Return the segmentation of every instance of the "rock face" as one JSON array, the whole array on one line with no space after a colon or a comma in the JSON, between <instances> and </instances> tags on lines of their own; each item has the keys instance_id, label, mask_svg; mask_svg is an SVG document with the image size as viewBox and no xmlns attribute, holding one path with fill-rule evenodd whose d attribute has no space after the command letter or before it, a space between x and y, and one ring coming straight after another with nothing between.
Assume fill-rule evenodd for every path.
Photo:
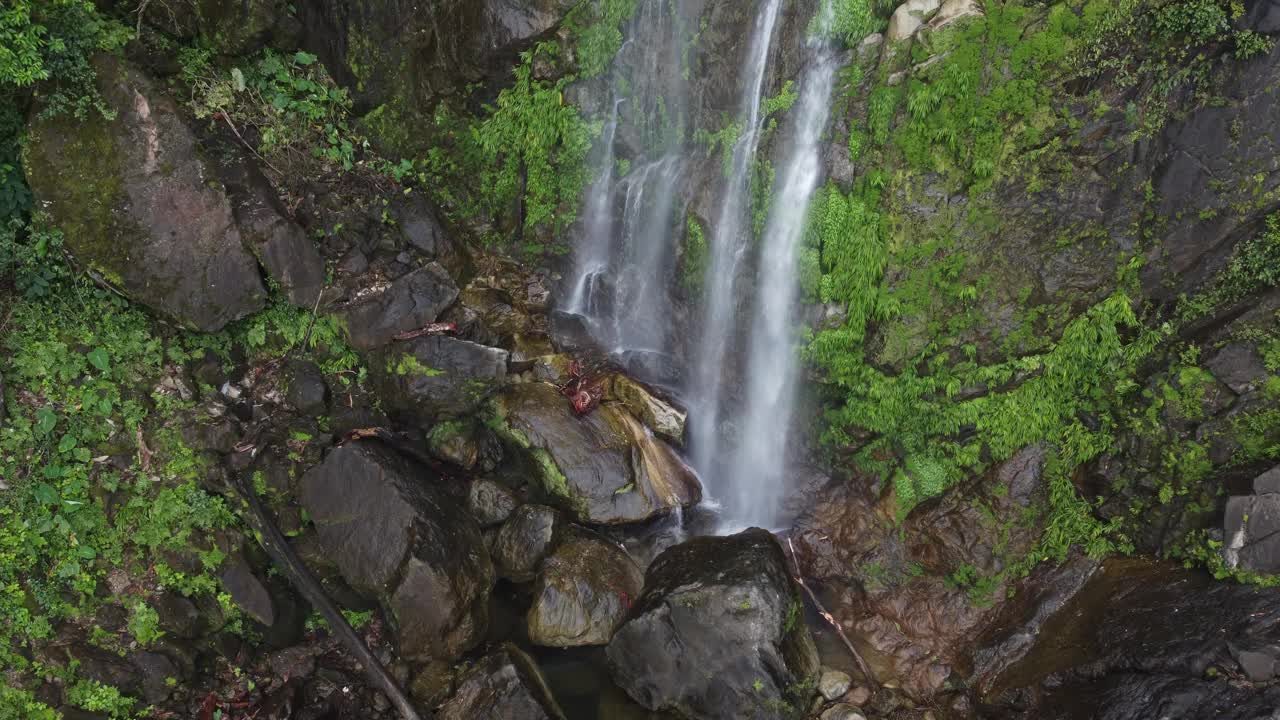
<instances>
[{"instance_id":1,"label":"rock face","mask_svg":"<svg viewBox=\"0 0 1280 720\"><path fill-rule=\"evenodd\" d=\"M301 482L301 501L313 520L327 556L354 589L378 598L389 612L402 656L414 660L451 660L480 641L488 624L487 602L495 575L478 527L465 508L450 497L431 473L374 444L355 443L335 449L322 464L306 472Z\"/></svg>"},{"instance_id":2,"label":"rock face","mask_svg":"<svg viewBox=\"0 0 1280 720\"><path fill-rule=\"evenodd\" d=\"M444 336L427 336L396 344L376 355L372 363L371 372L386 407L428 424L442 418L456 418L476 410L506 378L509 353L504 350Z\"/></svg>"},{"instance_id":3,"label":"rock face","mask_svg":"<svg viewBox=\"0 0 1280 720\"><path fill-rule=\"evenodd\" d=\"M485 657L459 678L454 696L438 709L436 716L440 720L564 720L565 716L553 697L533 659L512 645L506 644L498 651Z\"/></svg>"},{"instance_id":4,"label":"rock face","mask_svg":"<svg viewBox=\"0 0 1280 720\"><path fill-rule=\"evenodd\" d=\"M498 399L508 438L532 454L546 492L583 522L601 524L637 522L668 513L675 508L691 506L701 499L700 485L692 472L668 445L660 441L622 407L606 402L584 417L578 417L553 385L527 382L507 389Z\"/></svg>"},{"instance_id":5,"label":"rock face","mask_svg":"<svg viewBox=\"0 0 1280 720\"><path fill-rule=\"evenodd\" d=\"M219 174L231 200L233 213L245 244L258 259L269 275L285 292L290 302L301 307L311 309L325 284L325 267L318 251L301 227L288 216L266 177L245 157L238 155L232 159L218 163ZM225 141L233 146L236 139L230 138Z\"/></svg>"},{"instance_id":6,"label":"rock face","mask_svg":"<svg viewBox=\"0 0 1280 720\"><path fill-rule=\"evenodd\" d=\"M440 314L456 300L459 291L445 268L438 263L433 262L403 276L381 289L364 296L341 311L352 345L358 349L369 350L388 344L399 333L416 330L436 321Z\"/></svg>"},{"instance_id":7,"label":"rock face","mask_svg":"<svg viewBox=\"0 0 1280 720\"><path fill-rule=\"evenodd\" d=\"M562 543L543 563L534 590L534 601L526 617L530 641L542 646L569 647L607 644L623 620L632 603L641 593L643 577L639 568L624 550L603 538L579 531Z\"/></svg>"},{"instance_id":8,"label":"rock face","mask_svg":"<svg viewBox=\"0 0 1280 720\"><path fill-rule=\"evenodd\" d=\"M895 10L890 20L887 32L887 38L891 41L898 42L910 39L924 24L929 15L938 10L942 4L941 0L908 0Z\"/></svg>"},{"instance_id":9,"label":"rock face","mask_svg":"<svg viewBox=\"0 0 1280 720\"><path fill-rule=\"evenodd\" d=\"M801 618L802 607L799 592L786 569L782 549L768 531L752 529L733 536L699 538L669 549L658 557L645 575L644 591L606 649L613 678L635 701L652 710L670 711L690 719L784 718L807 711L819 666L814 644Z\"/></svg>"},{"instance_id":10,"label":"rock face","mask_svg":"<svg viewBox=\"0 0 1280 720\"><path fill-rule=\"evenodd\" d=\"M1006 671L985 699L1003 717L1063 719L1085 717L1113 720L1208 717L1250 720L1271 716L1280 700L1280 688L1249 685L1273 680L1280 651L1280 590L1214 582L1206 575L1143 560L1112 560L1040 633L1036 648L1020 663Z\"/></svg>"},{"instance_id":11,"label":"rock face","mask_svg":"<svg viewBox=\"0 0 1280 720\"><path fill-rule=\"evenodd\" d=\"M253 256L243 247L241 232L224 188L209 182L213 169L200 157L194 136L181 120L177 107L137 70L122 62L102 55L95 60L98 88L106 104L118 115L110 122L95 117L81 122L66 116L32 122L24 163L35 198L64 232L67 245L78 261L138 301L194 330L214 331L263 307L266 295Z\"/></svg>"},{"instance_id":12,"label":"rock face","mask_svg":"<svg viewBox=\"0 0 1280 720\"><path fill-rule=\"evenodd\" d=\"M1280 573L1280 465L1255 479L1253 496L1235 496L1228 500L1224 517L1224 545L1222 551L1227 566L1257 573Z\"/></svg>"},{"instance_id":13,"label":"rock face","mask_svg":"<svg viewBox=\"0 0 1280 720\"><path fill-rule=\"evenodd\" d=\"M977 580L998 577L1009 560L1023 557L1040 539L1039 513L1047 501L1047 485L1043 476L1045 448L1035 445L1022 450L970 487L957 488L933 503L919 508L898 525L893 505L847 483L824 488L815 507L797 521L792 538L805 576L825 584L831 593L828 608L854 639L870 645L883 659L883 679L893 678L908 693L925 698L941 689L955 666L968 666L975 641L997 617L1007 594L1006 580L979 587ZM1006 529L988 521L987 511L1001 518L1024 518ZM955 582L958 571L969 577Z\"/></svg>"},{"instance_id":14,"label":"rock face","mask_svg":"<svg viewBox=\"0 0 1280 720\"><path fill-rule=\"evenodd\" d=\"M607 397L623 405L633 415L659 436L677 446L683 446L687 414L660 399L639 383L624 375L614 375L609 378Z\"/></svg>"}]
</instances>

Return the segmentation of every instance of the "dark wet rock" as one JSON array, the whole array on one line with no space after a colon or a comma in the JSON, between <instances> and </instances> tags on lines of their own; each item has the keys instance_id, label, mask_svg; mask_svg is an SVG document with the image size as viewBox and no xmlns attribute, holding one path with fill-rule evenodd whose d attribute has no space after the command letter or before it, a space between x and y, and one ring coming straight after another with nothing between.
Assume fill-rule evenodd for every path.
<instances>
[{"instance_id":1,"label":"dark wet rock","mask_svg":"<svg viewBox=\"0 0 1280 720\"><path fill-rule=\"evenodd\" d=\"M704 537L673 547L659 556L645 575L644 591L607 648L612 677L635 701L652 710L669 710L687 718L783 718L807 709L819 668L816 650L803 620L800 593L787 570L781 547L768 531L753 529L728 537Z\"/></svg>"},{"instance_id":2,"label":"dark wet rock","mask_svg":"<svg viewBox=\"0 0 1280 720\"><path fill-rule=\"evenodd\" d=\"M1144 560L1108 560L1103 570L1044 627L1032 652L1005 672L984 699L989 707L1002 710L1002 717L1061 719L1137 720L1158 717L1179 718L1208 717L1253 720L1271 716L1280 704L1280 689L1229 680L1253 672L1263 676L1273 671L1264 657L1280 655L1280 590L1217 582L1205 574Z\"/></svg>"},{"instance_id":3,"label":"dark wet rock","mask_svg":"<svg viewBox=\"0 0 1280 720\"><path fill-rule=\"evenodd\" d=\"M504 424L501 431L511 443L530 454L547 496L570 512L582 523L615 524L644 521L699 502L702 491L695 475L669 445L657 438L623 408L613 403L603 404L585 416L578 416L554 385L534 382L509 387L499 398L500 411Z\"/></svg>"},{"instance_id":4,"label":"dark wet rock","mask_svg":"<svg viewBox=\"0 0 1280 720\"><path fill-rule=\"evenodd\" d=\"M286 401L302 415L316 417L324 414L327 410L329 398L329 390L323 374L314 363L307 361L296 361L290 364L286 381Z\"/></svg>"},{"instance_id":5,"label":"dark wet rock","mask_svg":"<svg viewBox=\"0 0 1280 720\"><path fill-rule=\"evenodd\" d=\"M186 640L198 638L208 627L201 612L191 600L176 593L166 592L154 599L151 604L157 613L160 627L165 633Z\"/></svg>"},{"instance_id":6,"label":"dark wet rock","mask_svg":"<svg viewBox=\"0 0 1280 720\"><path fill-rule=\"evenodd\" d=\"M319 296L326 282L324 263L319 253L302 228L289 217L272 186L256 165L240 153L217 163L219 174L227 190L242 240L267 271L268 275L283 289L292 304L310 309ZM234 144L236 139L228 136L224 142Z\"/></svg>"},{"instance_id":7,"label":"dark wet rock","mask_svg":"<svg viewBox=\"0 0 1280 720\"><path fill-rule=\"evenodd\" d=\"M552 340L561 351L568 352L574 352L589 349L595 345L589 321L583 316L554 309L549 316L549 331Z\"/></svg>"},{"instance_id":8,"label":"dark wet rock","mask_svg":"<svg viewBox=\"0 0 1280 720\"><path fill-rule=\"evenodd\" d=\"M533 659L512 645L507 644L495 653L488 655L458 678L454 696L439 709L435 716L440 720L564 720L564 714L558 705Z\"/></svg>"},{"instance_id":9,"label":"dark wet rock","mask_svg":"<svg viewBox=\"0 0 1280 720\"><path fill-rule=\"evenodd\" d=\"M626 369L628 374L643 382L662 388L673 389L681 388L683 383L683 370L680 359L668 353L640 350L626 350L618 356L619 363Z\"/></svg>"},{"instance_id":10,"label":"dark wet rock","mask_svg":"<svg viewBox=\"0 0 1280 720\"><path fill-rule=\"evenodd\" d=\"M333 450L322 464L308 471L301 480L301 501L315 523L322 546L347 583L360 592L379 598L388 612L402 656L411 660L450 660L474 646L483 637L487 621L488 594L493 584L493 569L478 527L463 505L452 498L434 474L375 444L355 442Z\"/></svg>"},{"instance_id":11,"label":"dark wet rock","mask_svg":"<svg viewBox=\"0 0 1280 720\"><path fill-rule=\"evenodd\" d=\"M229 56L249 54L273 42L280 47L289 47L298 29L288 2L284 0L193 0L181 7L161 4L140 6L139 13L146 24L187 41L201 35L207 43Z\"/></svg>"},{"instance_id":12,"label":"dark wet rock","mask_svg":"<svg viewBox=\"0 0 1280 720\"><path fill-rule=\"evenodd\" d=\"M434 262L396 279L384 288L372 290L341 311L352 345L361 350L373 349L390 343L397 334L422 328L436 321L440 314L457 299L458 290L452 279L441 264Z\"/></svg>"},{"instance_id":13,"label":"dark wet rock","mask_svg":"<svg viewBox=\"0 0 1280 720\"><path fill-rule=\"evenodd\" d=\"M265 626L271 627L276 622L276 611L271 595L264 582L258 578L246 560L241 555L235 555L225 561L222 566L219 579L224 590L229 594L232 601L249 617Z\"/></svg>"},{"instance_id":14,"label":"dark wet rock","mask_svg":"<svg viewBox=\"0 0 1280 720\"><path fill-rule=\"evenodd\" d=\"M193 133L183 124L178 107L137 70L108 55L96 57L97 87L116 119L77 121L66 112L54 119L36 119L29 128L24 166L37 201L65 233L67 246L77 261L138 301L194 330L214 331L263 307L266 296L254 258L245 248L226 193L219 184L207 182L214 172L200 156Z\"/></svg>"},{"instance_id":15,"label":"dark wet rock","mask_svg":"<svg viewBox=\"0 0 1280 720\"><path fill-rule=\"evenodd\" d=\"M1269 375L1260 355L1251 343L1233 343L1224 347L1216 353L1206 362L1206 366L1216 378L1225 384L1236 394L1243 394L1257 387Z\"/></svg>"},{"instance_id":16,"label":"dark wet rock","mask_svg":"<svg viewBox=\"0 0 1280 720\"><path fill-rule=\"evenodd\" d=\"M526 582L533 579L538 568L553 546L557 527L560 521L560 513L552 508L539 505L524 505L513 512L499 530L492 544L491 551L499 575L515 582Z\"/></svg>"},{"instance_id":17,"label":"dark wet rock","mask_svg":"<svg viewBox=\"0 0 1280 720\"><path fill-rule=\"evenodd\" d=\"M1280 0L1253 0L1244 4L1248 9L1243 22L1246 27L1260 33L1275 34L1280 33Z\"/></svg>"},{"instance_id":18,"label":"dark wet rock","mask_svg":"<svg viewBox=\"0 0 1280 720\"><path fill-rule=\"evenodd\" d=\"M156 704L164 701L173 693L176 685L169 685L173 681L180 680L183 674L177 665L165 654L154 652L135 652L128 657L138 672L142 698L147 704Z\"/></svg>"},{"instance_id":19,"label":"dark wet rock","mask_svg":"<svg viewBox=\"0 0 1280 720\"><path fill-rule=\"evenodd\" d=\"M369 263L366 255L358 249L353 249L338 263L338 272L347 275L361 275L368 269Z\"/></svg>"},{"instance_id":20,"label":"dark wet rock","mask_svg":"<svg viewBox=\"0 0 1280 720\"><path fill-rule=\"evenodd\" d=\"M437 424L428 434L427 443L428 449L434 457L468 471L474 470L480 463L491 435L485 432L478 424L462 421L454 421Z\"/></svg>"},{"instance_id":21,"label":"dark wet rock","mask_svg":"<svg viewBox=\"0 0 1280 720\"><path fill-rule=\"evenodd\" d=\"M534 601L527 615L529 639L533 644L555 647L571 647L607 644L641 591L643 582L642 572L624 550L606 539L577 530L558 546L542 564L533 592Z\"/></svg>"},{"instance_id":22,"label":"dark wet rock","mask_svg":"<svg viewBox=\"0 0 1280 720\"><path fill-rule=\"evenodd\" d=\"M482 528L491 527L505 522L521 504L518 497L506 486L489 479L478 479L471 484L468 496L468 507Z\"/></svg>"},{"instance_id":23,"label":"dark wet rock","mask_svg":"<svg viewBox=\"0 0 1280 720\"><path fill-rule=\"evenodd\" d=\"M275 677L284 680L307 677L315 673L317 656L324 652L320 648L305 645L287 648L273 653L267 657L267 661L270 668Z\"/></svg>"},{"instance_id":24,"label":"dark wet rock","mask_svg":"<svg viewBox=\"0 0 1280 720\"><path fill-rule=\"evenodd\" d=\"M432 424L436 419L460 417L477 410L506 379L508 351L445 336L436 335L418 338L391 346L371 360L371 373L386 408L408 415L417 423Z\"/></svg>"}]
</instances>

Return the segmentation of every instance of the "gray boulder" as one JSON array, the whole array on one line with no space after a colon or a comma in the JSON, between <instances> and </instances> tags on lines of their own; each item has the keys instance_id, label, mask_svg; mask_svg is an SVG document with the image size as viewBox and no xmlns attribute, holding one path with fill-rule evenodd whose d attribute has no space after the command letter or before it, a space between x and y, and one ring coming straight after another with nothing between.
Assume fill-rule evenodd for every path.
<instances>
[{"instance_id":1,"label":"gray boulder","mask_svg":"<svg viewBox=\"0 0 1280 720\"><path fill-rule=\"evenodd\" d=\"M81 122L65 114L52 119L37 117L30 125L23 164L38 205L47 211L65 234L67 247L81 265L144 305L193 329L211 332L262 308L266 297L255 260L246 249L227 194L197 149L195 137L182 121L178 107L137 69L111 56L96 56L97 87L105 103L117 115L110 122L94 116Z\"/></svg>"},{"instance_id":2,"label":"gray boulder","mask_svg":"<svg viewBox=\"0 0 1280 720\"><path fill-rule=\"evenodd\" d=\"M362 350L370 350L390 343L396 334L419 329L436 321L440 314L454 302L459 292L445 268L438 263L433 262L397 279L385 287L372 290L341 310L352 346Z\"/></svg>"},{"instance_id":3,"label":"gray boulder","mask_svg":"<svg viewBox=\"0 0 1280 720\"><path fill-rule=\"evenodd\" d=\"M506 521L520 504L519 498L507 487L492 480L478 479L471 484L468 496L468 507L480 526L486 528L501 524Z\"/></svg>"},{"instance_id":4,"label":"gray boulder","mask_svg":"<svg viewBox=\"0 0 1280 720\"><path fill-rule=\"evenodd\" d=\"M529 455L549 499L572 513L578 521L593 524L620 524L645 521L697 503L701 498L701 487L695 475L668 444L659 439L618 403L604 403L585 416L577 416L568 402L552 384L533 382L508 387L498 399L499 432Z\"/></svg>"},{"instance_id":5,"label":"gray boulder","mask_svg":"<svg viewBox=\"0 0 1280 720\"><path fill-rule=\"evenodd\" d=\"M809 709L813 684L819 670L816 648L803 621L800 591L789 575L781 547L769 532L756 528L732 536L699 538L666 550L654 562L645 576L644 591L607 647L607 656L614 681L641 705L651 710L671 711L690 720L797 717Z\"/></svg>"},{"instance_id":6,"label":"gray boulder","mask_svg":"<svg viewBox=\"0 0 1280 720\"><path fill-rule=\"evenodd\" d=\"M623 549L604 538L579 530L560 544L543 563L535 584L533 604L527 614L529 640L537 645L557 647L606 645L623 621L632 603L641 593L643 582L641 570Z\"/></svg>"},{"instance_id":7,"label":"gray boulder","mask_svg":"<svg viewBox=\"0 0 1280 720\"><path fill-rule=\"evenodd\" d=\"M418 338L391 346L373 357L370 372L386 408L400 412L424 424L430 424L441 418L454 418L475 412L507 377L508 351L450 337L437 335Z\"/></svg>"},{"instance_id":8,"label":"gray boulder","mask_svg":"<svg viewBox=\"0 0 1280 720\"><path fill-rule=\"evenodd\" d=\"M355 443L337 448L319 465L306 472L301 481L301 502L313 519L324 551L350 587L379 599L393 624L401 655L412 661L453 660L482 639L488 622L488 595L495 579L479 528L468 512L441 487L439 478L377 444Z\"/></svg>"}]
</instances>

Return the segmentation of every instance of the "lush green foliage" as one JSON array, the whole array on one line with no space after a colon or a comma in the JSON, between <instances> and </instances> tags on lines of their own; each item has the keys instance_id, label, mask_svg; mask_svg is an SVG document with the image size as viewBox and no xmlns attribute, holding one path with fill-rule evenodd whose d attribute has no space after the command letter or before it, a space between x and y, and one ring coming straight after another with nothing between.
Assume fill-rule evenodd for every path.
<instances>
[{"instance_id":1,"label":"lush green foliage","mask_svg":"<svg viewBox=\"0 0 1280 720\"><path fill-rule=\"evenodd\" d=\"M704 228L697 218L690 214L687 219L684 247L681 263L680 279L682 287L690 294L696 293L702 288L707 270L709 259L709 246Z\"/></svg>"},{"instance_id":2,"label":"lush green foliage","mask_svg":"<svg viewBox=\"0 0 1280 720\"><path fill-rule=\"evenodd\" d=\"M110 115L95 87L96 73L90 60L94 52L119 50L133 35L129 29L99 13L90 0L13 0L0 9L0 98L10 103L16 96L13 91L40 83L38 90L43 113L47 115L69 112L82 119L93 110L104 116Z\"/></svg>"},{"instance_id":3,"label":"lush green foliage","mask_svg":"<svg viewBox=\"0 0 1280 720\"><path fill-rule=\"evenodd\" d=\"M336 86L313 55L301 51L287 56L268 50L244 69L237 67L225 69L213 65L213 50L206 48L194 47L181 50L182 75L192 94L190 104L197 117L218 119L232 124L240 134L251 128L256 136L256 150L276 171L294 173L319 173L313 161L317 159L350 170L354 166L357 151L368 145L348 125L351 101L347 91Z\"/></svg>"},{"instance_id":4,"label":"lush green foliage","mask_svg":"<svg viewBox=\"0 0 1280 720\"><path fill-rule=\"evenodd\" d=\"M472 127L472 139L481 159L481 187L485 188L484 203L491 214L500 216L517 199L522 204L524 229L531 231L544 226L561 230L569 226L576 218L576 206L589 180L586 160L593 139L599 132L599 127L584 120L575 108L564 101L564 91L571 79L565 77L553 83L535 79L532 67L535 53L557 54L555 45L544 44L522 55L522 63L516 67L514 84L501 92L488 118Z\"/></svg>"},{"instance_id":5,"label":"lush green foliage","mask_svg":"<svg viewBox=\"0 0 1280 720\"><path fill-rule=\"evenodd\" d=\"M1240 244L1227 267L1214 280L1209 289L1194 296L1181 298L1178 309L1179 319L1190 320L1209 313L1221 307L1237 301L1260 289L1280 285L1280 215L1273 215L1267 219L1263 230L1256 236Z\"/></svg>"},{"instance_id":6,"label":"lush green foliage","mask_svg":"<svg viewBox=\"0 0 1280 720\"><path fill-rule=\"evenodd\" d=\"M623 43L621 27L634 13L638 4L637 0L587 0L574 9L566 21L567 26L576 33L575 52L580 75L586 79L600 75L612 61Z\"/></svg>"},{"instance_id":7,"label":"lush green foliage","mask_svg":"<svg viewBox=\"0 0 1280 720\"><path fill-rule=\"evenodd\" d=\"M823 0L823 5L810 23L808 31L811 36L823 36L842 40L848 47L855 47L867 36L880 30L884 24L883 18L877 16L877 10L884 11L891 10L894 3L887 0Z\"/></svg>"}]
</instances>

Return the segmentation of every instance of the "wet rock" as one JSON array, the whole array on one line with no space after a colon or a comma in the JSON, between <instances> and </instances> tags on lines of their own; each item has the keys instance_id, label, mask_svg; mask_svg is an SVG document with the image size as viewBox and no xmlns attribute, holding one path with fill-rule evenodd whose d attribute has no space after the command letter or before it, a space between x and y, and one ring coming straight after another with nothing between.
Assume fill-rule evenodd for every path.
<instances>
[{"instance_id":1,"label":"wet rock","mask_svg":"<svg viewBox=\"0 0 1280 720\"><path fill-rule=\"evenodd\" d=\"M595 343L588 320L582 316L554 309L549 316L549 330L552 340L562 352L574 352L588 349L593 347Z\"/></svg>"},{"instance_id":2,"label":"wet rock","mask_svg":"<svg viewBox=\"0 0 1280 720\"><path fill-rule=\"evenodd\" d=\"M420 422L429 423L435 419L458 417L476 410L507 377L507 351L445 336L427 336L394 345L375 357L371 364L371 373L386 407L410 416Z\"/></svg>"},{"instance_id":3,"label":"wet rock","mask_svg":"<svg viewBox=\"0 0 1280 720\"><path fill-rule=\"evenodd\" d=\"M436 321L440 314L456 300L458 290L451 277L440 263L433 262L393 281L389 286L364 296L341 310L353 347L364 350L374 349L390 343L396 334L422 328Z\"/></svg>"},{"instance_id":4,"label":"wet rock","mask_svg":"<svg viewBox=\"0 0 1280 720\"><path fill-rule=\"evenodd\" d=\"M529 639L533 644L555 647L572 647L607 644L642 590L643 577L639 568L623 549L603 538L578 530L558 546L543 563L533 591L534 601L527 615Z\"/></svg>"},{"instance_id":5,"label":"wet rock","mask_svg":"<svg viewBox=\"0 0 1280 720\"><path fill-rule=\"evenodd\" d=\"M342 259L338 266L338 272L347 275L359 275L364 273L368 268L369 264L366 255L358 249L353 249Z\"/></svg>"},{"instance_id":6,"label":"wet rock","mask_svg":"<svg viewBox=\"0 0 1280 720\"><path fill-rule=\"evenodd\" d=\"M254 259L245 248L224 187L207 181L213 173L198 151L193 133L183 124L178 107L138 70L104 53L95 57L98 91L116 117L111 121L78 121L66 113L52 119L37 117L30 126L23 164L37 202L65 233L67 247L79 262L136 300L190 328L211 332L262 308L266 297Z\"/></svg>"},{"instance_id":7,"label":"wet rock","mask_svg":"<svg viewBox=\"0 0 1280 720\"><path fill-rule=\"evenodd\" d=\"M151 603L157 613L160 627L165 633L181 639L189 640L197 638L208 628L200 611L192 601L176 593L166 592L155 598Z\"/></svg>"},{"instance_id":8,"label":"wet rock","mask_svg":"<svg viewBox=\"0 0 1280 720\"><path fill-rule=\"evenodd\" d=\"M155 652L136 652L129 655L130 662L137 668L142 698L147 704L159 704L170 696L176 686L171 686L169 681L181 679L183 674L176 664L166 655Z\"/></svg>"},{"instance_id":9,"label":"wet rock","mask_svg":"<svg viewBox=\"0 0 1280 720\"><path fill-rule=\"evenodd\" d=\"M545 493L584 523L617 524L642 521L668 513L675 508L691 506L701 499L701 488L694 474L668 445L657 438L623 408L606 402L585 416L579 418L553 385L533 382L507 388L499 398L499 408L504 424L500 431L514 445L528 453L536 467Z\"/></svg>"},{"instance_id":10,"label":"wet rock","mask_svg":"<svg viewBox=\"0 0 1280 720\"><path fill-rule=\"evenodd\" d=\"M1272 671L1264 656L1275 656L1280 645L1280 590L1216 582L1206 574L1140 559L1109 559L1103 569L1042 631L1033 651L1004 674L985 697L990 708L1019 707L1018 717L1057 719L1088 717L1104 720L1138 720L1155 717L1218 717L1242 720L1267 717L1280 701L1279 688L1223 680L1215 676L1255 673L1262 678Z\"/></svg>"},{"instance_id":11,"label":"wet rock","mask_svg":"<svg viewBox=\"0 0 1280 720\"><path fill-rule=\"evenodd\" d=\"M826 670L821 674L818 684L819 693L828 701L834 701L847 693L852 685L852 678L846 673L834 670Z\"/></svg>"},{"instance_id":12,"label":"wet rock","mask_svg":"<svg viewBox=\"0 0 1280 720\"><path fill-rule=\"evenodd\" d=\"M302 228L288 216L271 184L258 168L244 154L238 153L228 159L222 159L216 164L231 201L233 213L243 241L287 296L292 304L309 309L314 305L325 284L325 268L321 256ZM225 137L225 143L233 145L238 141L233 137Z\"/></svg>"},{"instance_id":13,"label":"wet rock","mask_svg":"<svg viewBox=\"0 0 1280 720\"><path fill-rule=\"evenodd\" d=\"M608 647L607 654L613 679L638 703L651 710L669 710L687 718L780 718L789 716L788 702L805 709L812 698L799 690L816 678L819 668L814 644L801 618L801 597L786 568L782 549L768 531L753 529L728 537L704 537L670 548L657 558L646 574L643 592Z\"/></svg>"},{"instance_id":14,"label":"wet rock","mask_svg":"<svg viewBox=\"0 0 1280 720\"><path fill-rule=\"evenodd\" d=\"M440 486L439 477L378 445L369 443L352 443L333 450L322 464L306 472L301 481L301 501L316 525L321 544L348 584L357 590L379 598L388 612L402 656L409 660L452 659L481 641L487 624L488 593L493 583L493 569L474 518Z\"/></svg>"},{"instance_id":15,"label":"wet rock","mask_svg":"<svg viewBox=\"0 0 1280 720\"><path fill-rule=\"evenodd\" d=\"M500 576L516 582L525 582L533 580L538 567L552 548L560 515L554 508L538 505L524 505L513 512L497 533L491 548L491 553Z\"/></svg>"},{"instance_id":16,"label":"wet rock","mask_svg":"<svg viewBox=\"0 0 1280 720\"><path fill-rule=\"evenodd\" d=\"M1236 394L1244 394L1255 388L1269 375L1261 357L1252 344L1244 343L1231 343L1220 350L1206 362L1206 367L1220 381L1225 384Z\"/></svg>"},{"instance_id":17,"label":"wet rock","mask_svg":"<svg viewBox=\"0 0 1280 720\"><path fill-rule=\"evenodd\" d=\"M506 521L520 504L519 498L507 487L492 480L478 479L472 483L468 495L468 506L472 514L483 529L501 524Z\"/></svg>"},{"instance_id":18,"label":"wet rock","mask_svg":"<svg viewBox=\"0 0 1280 720\"><path fill-rule=\"evenodd\" d=\"M316 657L322 653L322 649L312 646L296 646L277 651L268 656L267 662L274 676L285 681L292 679L309 677L316 671Z\"/></svg>"},{"instance_id":19,"label":"wet rock","mask_svg":"<svg viewBox=\"0 0 1280 720\"><path fill-rule=\"evenodd\" d=\"M236 606L252 619L269 628L276 622L276 613L272 597L266 586L255 574L243 556L235 555L223 563L219 578L222 586Z\"/></svg>"},{"instance_id":20,"label":"wet rock","mask_svg":"<svg viewBox=\"0 0 1280 720\"><path fill-rule=\"evenodd\" d=\"M506 644L498 651L485 657L458 679L456 691L451 699L439 708L435 716L441 720L564 720L564 714L558 705L533 659L512 645Z\"/></svg>"},{"instance_id":21,"label":"wet rock","mask_svg":"<svg viewBox=\"0 0 1280 720\"><path fill-rule=\"evenodd\" d=\"M294 361L288 368L286 396L287 402L302 415L316 417L323 415L327 410L329 398L329 390L322 372L314 363L307 361Z\"/></svg>"},{"instance_id":22,"label":"wet rock","mask_svg":"<svg viewBox=\"0 0 1280 720\"><path fill-rule=\"evenodd\" d=\"M623 405L631 414L664 439L678 446L683 446L687 414L655 396L639 383L624 375L612 375L608 381L607 398Z\"/></svg>"},{"instance_id":23,"label":"wet rock","mask_svg":"<svg viewBox=\"0 0 1280 720\"><path fill-rule=\"evenodd\" d=\"M1262 683L1270 681L1276 677L1276 669L1277 657L1280 653L1280 647L1272 647L1255 650L1239 649L1232 647L1232 654L1246 678L1252 683Z\"/></svg>"},{"instance_id":24,"label":"wet rock","mask_svg":"<svg viewBox=\"0 0 1280 720\"><path fill-rule=\"evenodd\" d=\"M887 39L891 42L900 42L910 39L920 30L928 16L938 10L942 3L941 0L908 0L897 8L891 17L886 34Z\"/></svg>"},{"instance_id":25,"label":"wet rock","mask_svg":"<svg viewBox=\"0 0 1280 720\"><path fill-rule=\"evenodd\" d=\"M1256 0L1251 3L1246 3L1247 12L1244 23L1247 27L1257 32L1269 34L1280 33L1280 0Z\"/></svg>"}]
</instances>

